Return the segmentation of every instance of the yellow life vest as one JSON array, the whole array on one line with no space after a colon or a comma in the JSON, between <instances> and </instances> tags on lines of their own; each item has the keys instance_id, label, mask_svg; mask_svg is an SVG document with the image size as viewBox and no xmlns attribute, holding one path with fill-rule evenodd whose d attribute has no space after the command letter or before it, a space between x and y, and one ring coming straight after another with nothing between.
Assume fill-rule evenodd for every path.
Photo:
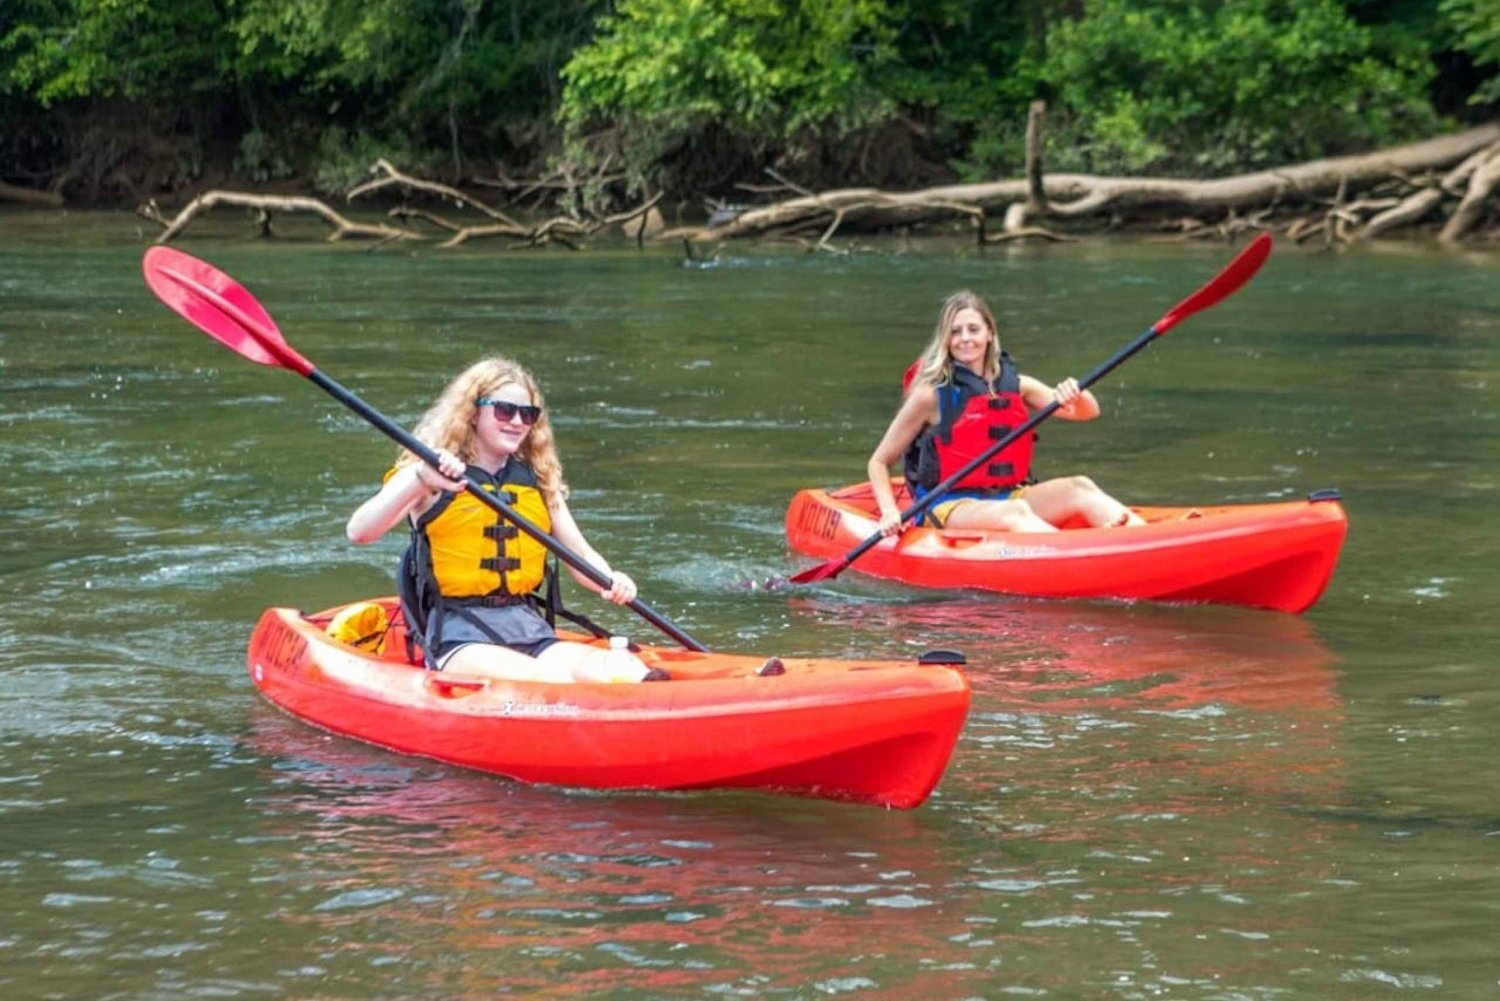
<instances>
[{"instance_id":1,"label":"yellow life vest","mask_svg":"<svg viewBox=\"0 0 1500 1001\"><path fill-rule=\"evenodd\" d=\"M443 597L464 598L497 595L523 596L536 590L545 580L547 552L544 546L465 490L458 494L445 494L421 516L416 526L426 537L432 572ZM550 513L532 470L513 456L494 476L475 466L468 467L468 474L517 513L546 532L552 531Z\"/></svg>"}]
</instances>

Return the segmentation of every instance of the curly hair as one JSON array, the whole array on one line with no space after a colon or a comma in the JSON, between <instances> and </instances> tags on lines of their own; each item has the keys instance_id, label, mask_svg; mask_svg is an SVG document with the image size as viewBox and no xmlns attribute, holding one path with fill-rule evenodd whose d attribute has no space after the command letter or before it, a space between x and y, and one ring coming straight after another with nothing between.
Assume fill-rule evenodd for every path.
<instances>
[{"instance_id":1,"label":"curly hair","mask_svg":"<svg viewBox=\"0 0 1500 1001\"><path fill-rule=\"evenodd\" d=\"M964 290L952 294L943 304L932 339L920 357L918 371L913 384L919 380L935 387L952 379L953 361L949 346L950 332L956 315L964 309L972 309L979 313L992 335L985 352L983 377L988 384L998 377L1000 371L998 330L992 312L983 298L970 291Z\"/></svg>"},{"instance_id":2,"label":"curly hair","mask_svg":"<svg viewBox=\"0 0 1500 1001\"><path fill-rule=\"evenodd\" d=\"M503 386L514 384L524 387L534 405L542 408L540 416L524 440L516 455L535 472L540 490L548 500L567 497L568 493L543 397L534 378L526 368L507 358L495 356L477 362L451 380L419 422L415 435L430 447L447 449L468 464L476 459L476 399L497 393ZM397 467L421 461L414 453L402 448L397 455Z\"/></svg>"}]
</instances>

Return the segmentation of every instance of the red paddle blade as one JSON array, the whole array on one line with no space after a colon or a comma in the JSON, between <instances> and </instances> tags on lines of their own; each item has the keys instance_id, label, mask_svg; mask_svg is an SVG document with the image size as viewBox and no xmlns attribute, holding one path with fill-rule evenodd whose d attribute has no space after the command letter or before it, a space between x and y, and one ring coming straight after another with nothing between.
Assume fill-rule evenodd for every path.
<instances>
[{"instance_id":1,"label":"red paddle blade","mask_svg":"<svg viewBox=\"0 0 1500 1001\"><path fill-rule=\"evenodd\" d=\"M813 583L835 577L849 565L847 558L838 560L829 561L796 574L789 578L790 583L801 584Z\"/></svg>"},{"instance_id":2,"label":"red paddle blade","mask_svg":"<svg viewBox=\"0 0 1500 1001\"><path fill-rule=\"evenodd\" d=\"M142 265L147 284L163 303L194 325L246 359L259 364L290 369L306 377L315 367L286 343L272 319L252 294L227 275L203 261L171 248L156 245L145 253Z\"/></svg>"},{"instance_id":3,"label":"red paddle blade","mask_svg":"<svg viewBox=\"0 0 1500 1001\"><path fill-rule=\"evenodd\" d=\"M1178 323L1197 312L1214 305L1239 289L1256 274L1271 252L1273 240L1269 234L1263 233L1258 236L1226 266L1203 286L1168 312L1152 327L1158 335L1166 332Z\"/></svg>"}]
</instances>

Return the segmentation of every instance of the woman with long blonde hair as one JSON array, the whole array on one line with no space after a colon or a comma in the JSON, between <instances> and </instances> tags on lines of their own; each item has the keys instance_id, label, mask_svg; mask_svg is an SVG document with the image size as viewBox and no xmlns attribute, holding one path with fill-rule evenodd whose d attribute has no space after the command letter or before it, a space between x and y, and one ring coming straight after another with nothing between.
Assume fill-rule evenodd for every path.
<instances>
[{"instance_id":1,"label":"woman with long blonde hair","mask_svg":"<svg viewBox=\"0 0 1500 1001\"><path fill-rule=\"evenodd\" d=\"M1097 399L1070 377L1052 387L1018 372L1002 350L993 314L982 297L963 290L946 299L930 342L913 368L905 400L866 465L880 513L880 531L887 536L901 531L901 521L890 473L890 466L901 460L914 500L918 500L1028 418L1031 412L1058 402L1057 416L1070 420L1092 420L1101 414ZM1092 526L1142 525L1142 518L1084 476L1066 476L1033 483L1030 469L1033 435L1028 434L970 473L930 505L923 517L934 526L958 529L1050 532L1077 518Z\"/></svg>"},{"instance_id":2,"label":"woman with long blonde hair","mask_svg":"<svg viewBox=\"0 0 1500 1001\"><path fill-rule=\"evenodd\" d=\"M515 680L614 682L664 679L633 656L625 674L607 668L603 650L559 639L537 608L537 593L545 578L547 552L543 545L465 491L466 475L611 579L607 590L569 567L577 582L615 604L629 604L638 593L629 575L612 569L583 536L567 505L568 493L543 397L531 373L512 360L495 356L476 363L453 379L420 421L415 435L438 452L440 469L434 469L403 449L379 492L361 505L348 520L347 536L358 545L373 542L404 520L411 528L417 571L437 594L422 643L429 668Z\"/></svg>"}]
</instances>

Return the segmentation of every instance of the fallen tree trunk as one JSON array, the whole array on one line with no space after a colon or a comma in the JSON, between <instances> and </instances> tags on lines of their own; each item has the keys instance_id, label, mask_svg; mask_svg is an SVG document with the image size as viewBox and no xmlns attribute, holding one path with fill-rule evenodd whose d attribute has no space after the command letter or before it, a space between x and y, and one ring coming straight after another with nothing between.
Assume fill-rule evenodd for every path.
<instances>
[{"instance_id":1,"label":"fallen tree trunk","mask_svg":"<svg viewBox=\"0 0 1500 1001\"><path fill-rule=\"evenodd\" d=\"M0 200L14 201L35 205L53 207L61 207L64 203L63 197L56 192L35 189L17 186L0 181Z\"/></svg>"},{"instance_id":2,"label":"fallen tree trunk","mask_svg":"<svg viewBox=\"0 0 1500 1001\"><path fill-rule=\"evenodd\" d=\"M716 225L680 228L659 234L662 239L709 241L780 235L834 222L844 232L895 228L977 214L982 241L984 218L1011 210L1010 230L1033 218L1067 222L1095 219L1112 228L1124 225L1170 225L1180 231L1218 234L1249 226L1268 228L1274 215L1289 229L1301 221L1306 229L1309 209L1324 217L1331 195L1392 186L1420 198L1395 215L1385 215L1376 233L1423 217L1460 186L1469 193L1454 229L1467 234L1487 210L1500 166L1500 122L1453 135L1356 156L1322 159L1290 167L1210 180L1141 179L1078 174L1044 174L1039 189L1035 178L943 186L903 193L861 188L807 193L774 203L745 209ZM1357 209L1342 205L1342 240L1366 236L1366 226L1397 203L1361 199ZM1477 161L1462 184L1451 176L1442 185L1426 175L1467 159ZM1443 192L1437 199L1423 192L1435 188ZM825 232L821 243L826 244L833 232Z\"/></svg>"},{"instance_id":3,"label":"fallen tree trunk","mask_svg":"<svg viewBox=\"0 0 1500 1001\"><path fill-rule=\"evenodd\" d=\"M513 248L555 244L574 248L606 227L622 223L637 241L677 241L687 246L748 238L788 239L813 249L847 253L832 242L836 235L968 221L980 244L1031 238L1062 240L1093 229L1166 229L1190 237L1228 237L1244 230L1280 230L1298 242L1321 236L1327 245L1357 241L1434 220L1444 242L1455 243L1481 234L1500 240L1500 122L1452 135L1356 156L1338 157L1218 179L1155 179L1044 172L1040 152L1044 105L1036 102L1028 119L1026 176L1021 179L938 186L904 193L865 188L810 192L769 169L779 188L741 186L764 197L773 189L793 196L760 205L719 208L706 225L665 229L656 221L661 192L630 210L607 216L576 208L538 223L524 223L454 187L406 175L383 159L371 166L371 180L349 191L349 199L394 190L404 199L388 216L402 223L421 221L447 233L444 248L483 238L510 237ZM168 222L151 202L138 211L164 226L158 242L167 243L203 214L220 205L254 209L267 236L273 212L313 213L333 227L328 240L356 237L383 241L425 239L410 226L354 223L317 199L213 190L201 195ZM413 193L484 216L479 224L462 223L404 202ZM565 172L563 188L575 203L578 180Z\"/></svg>"},{"instance_id":4,"label":"fallen tree trunk","mask_svg":"<svg viewBox=\"0 0 1500 1001\"><path fill-rule=\"evenodd\" d=\"M1496 144L1466 162L1455 175L1472 167L1462 188L1463 196L1457 208L1440 234L1440 240L1451 243L1458 242L1478 224L1500 178L1500 144ZM1451 190L1460 188L1460 182L1453 177L1451 186L1445 183L1444 188Z\"/></svg>"}]
</instances>

